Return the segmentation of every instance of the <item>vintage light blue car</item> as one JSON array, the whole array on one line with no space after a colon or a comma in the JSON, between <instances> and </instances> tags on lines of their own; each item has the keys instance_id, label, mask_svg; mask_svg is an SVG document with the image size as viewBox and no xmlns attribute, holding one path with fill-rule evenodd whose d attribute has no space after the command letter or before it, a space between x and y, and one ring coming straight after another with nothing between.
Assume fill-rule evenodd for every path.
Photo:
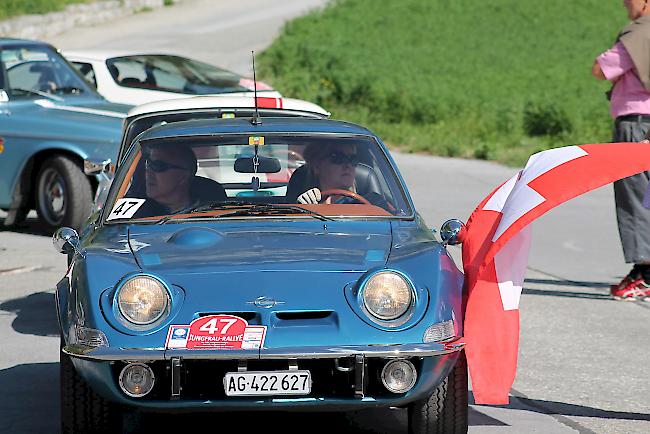
<instances>
[{"instance_id":1,"label":"vintage light blue car","mask_svg":"<svg viewBox=\"0 0 650 434\"><path fill-rule=\"evenodd\" d=\"M132 408L163 411L261 409L346 411L380 407L408 407L410 432L467 432L467 366L460 338L463 332L463 277L446 250L446 244L457 243L464 228L458 220L444 223L440 243L417 212L389 152L379 138L366 129L350 123L325 119L261 117L229 119L211 118L156 123L155 114L149 114L149 128L122 144L116 174L103 209L92 216L81 235L65 227L54 233L54 246L71 260L69 271L57 286L56 296L61 335L61 416L63 432L120 432L118 415Z\"/></svg>"},{"instance_id":2,"label":"vintage light blue car","mask_svg":"<svg viewBox=\"0 0 650 434\"><path fill-rule=\"evenodd\" d=\"M109 103L102 98L53 47L42 42L0 38L0 208L10 211L4 224L13 224L21 221L30 209L36 209L43 224L52 230L60 226L80 227L90 213L95 189L99 180L97 176L84 174L84 160L100 162L116 159L120 141L122 122L130 106Z\"/></svg>"}]
</instances>

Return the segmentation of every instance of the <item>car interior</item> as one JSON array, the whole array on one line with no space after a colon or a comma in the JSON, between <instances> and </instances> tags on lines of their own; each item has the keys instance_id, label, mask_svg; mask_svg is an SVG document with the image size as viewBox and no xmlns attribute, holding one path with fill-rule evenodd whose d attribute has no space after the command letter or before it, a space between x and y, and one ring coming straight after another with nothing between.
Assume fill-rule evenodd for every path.
<instances>
[{"instance_id":1,"label":"car interior","mask_svg":"<svg viewBox=\"0 0 650 434\"><path fill-rule=\"evenodd\" d=\"M319 204L300 204L297 197L315 186L310 175L309 163L305 161L304 153L307 146L317 146L332 141L331 137L314 139L278 137L271 140L265 145L254 146L243 144L241 139L211 146L198 142L191 147L197 162L197 170L190 187L191 195L199 204L211 204L219 202L233 203L306 205L326 208L331 205L323 199ZM337 138L337 144L348 143L355 146L355 163L349 163L354 166L353 185L349 188L351 194L342 196L338 194L332 204L346 207L354 205L373 208L385 215L409 215L408 208L395 179L387 180L384 175L389 169L386 161L381 162L375 146L355 138ZM133 160L129 176L122 181L129 186L120 190L125 192L120 198L147 198L145 158L139 158L137 162ZM172 142L163 146L173 146Z\"/></svg>"}]
</instances>

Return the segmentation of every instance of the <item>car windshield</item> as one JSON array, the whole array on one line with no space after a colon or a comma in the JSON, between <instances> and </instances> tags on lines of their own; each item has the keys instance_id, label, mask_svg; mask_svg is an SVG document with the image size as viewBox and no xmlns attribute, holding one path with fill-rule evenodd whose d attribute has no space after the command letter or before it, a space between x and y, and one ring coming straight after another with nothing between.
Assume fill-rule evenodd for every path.
<instances>
[{"instance_id":1,"label":"car windshield","mask_svg":"<svg viewBox=\"0 0 650 434\"><path fill-rule=\"evenodd\" d=\"M3 48L0 55L7 72L8 86L12 97L25 98L38 98L45 97L56 99L64 95L86 95L96 96L97 94L89 88L73 67L56 52L47 47L35 47Z\"/></svg>"},{"instance_id":2,"label":"car windshield","mask_svg":"<svg viewBox=\"0 0 650 434\"><path fill-rule=\"evenodd\" d=\"M109 59L105 62L113 78L118 85L125 87L131 87L162 91L200 95L220 93L245 92L250 91L240 83L243 78L236 74L198 61L177 56L161 55L135 55Z\"/></svg>"},{"instance_id":3,"label":"car windshield","mask_svg":"<svg viewBox=\"0 0 650 434\"><path fill-rule=\"evenodd\" d=\"M270 135L260 136L238 135L146 140L136 144L119 170L108 202L106 220L110 222L138 219L159 223L182 219L249 218L284 217L321 219L411 216L412 212L401 183L381 147L374 138L367 136L322 135Z\"/></svg>"}]
</instances>

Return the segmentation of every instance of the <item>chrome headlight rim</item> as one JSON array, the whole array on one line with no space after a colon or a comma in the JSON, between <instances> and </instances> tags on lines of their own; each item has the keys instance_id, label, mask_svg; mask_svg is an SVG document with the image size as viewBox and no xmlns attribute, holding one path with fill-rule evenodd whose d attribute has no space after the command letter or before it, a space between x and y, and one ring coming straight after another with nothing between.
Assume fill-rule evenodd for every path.
<instances>
[{"instance_id":1,"label":"chrome headlight rim","mask_svg":"<svg viewBox=\"0 0 650 434\"><path fill-rule=\"evenodd\" d=\"M171 312L171 293L169 285L160 277L149 273L137 272L139 273L128 274L117 284L114 297L114 303L116 307L117 318L121 324L130 329L136 331L147 331L156 328L166 320ZM165 306L157 317L150 321L144 322L138 322L131 319L124 313L119 299L122 288L129 282L134 279L143 277L152 279L158 282L164 290L165 302Z\"/></svg>"},{"instance_id":2,"label":"chrome headlight rim","mask_svg":"<svg viewBox=\"0 0 650 434\"><path fill-rule=\"evenodd\" d=\"M417 292L411 279L404 273L398 270L392 269L381 269L373 272L364 277L359 286L359 304L362 311L370 320L376 324L386 328L393 328L402 326L410 320L414 313L417 300ZM380 274L394 274L402 278L409 288L411 299L406 311L397 317L391 319L387 317L382 318L371 311L367 306L364 294L367 283L373 278Z\"/></svg>"}]
</instances>

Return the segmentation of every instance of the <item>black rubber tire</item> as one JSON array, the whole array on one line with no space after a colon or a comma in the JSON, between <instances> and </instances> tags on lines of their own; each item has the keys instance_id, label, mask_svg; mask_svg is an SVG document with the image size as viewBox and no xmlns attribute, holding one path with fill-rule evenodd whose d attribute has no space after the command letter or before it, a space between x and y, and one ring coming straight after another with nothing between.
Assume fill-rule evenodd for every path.
<instances>
[{"instance_id":1,"label":"black rubber tire","mask_svg":"<svg viewBox=\"0 0 650 434\"><path fill-rule=\"evenodd\" d=\"M458 434L467 433L468 429L468 378L467 363L464 351L460 355L454 367L447 378L440 384L429 398L412 403L408 409L408 425L410 434L451 433Z\"/></svg>"},{"instance_id":2,"label":"black rubber tire","mask_svg":"<svg viewBox=\"0 0 650 434\"><path fill-rule=\"evenodd\" d=\"M40 220L48 229L55 230L59 227L64 226L79 230L92 211L92 189L89 180L78 165L67 156L57 155L48 159L41 165L34 188L36 209ZM54 210L48 197L47 192L53 183L59 183L63 203L60 211Z\"/></svg>"},{"instance_id":3,"label":"black rubber tire","mask_svg":"<svg viewBox=\"0 0 650 434\"><path fill-rule=\"evenodd\" d=\"M61 434L72 434L91 433L104 434L121 432L122 426L122 416L117 405L109 402L94 392L76 371L70 357L61 351L60 355L61 427Z\"/></svg>"}]
</instances>

